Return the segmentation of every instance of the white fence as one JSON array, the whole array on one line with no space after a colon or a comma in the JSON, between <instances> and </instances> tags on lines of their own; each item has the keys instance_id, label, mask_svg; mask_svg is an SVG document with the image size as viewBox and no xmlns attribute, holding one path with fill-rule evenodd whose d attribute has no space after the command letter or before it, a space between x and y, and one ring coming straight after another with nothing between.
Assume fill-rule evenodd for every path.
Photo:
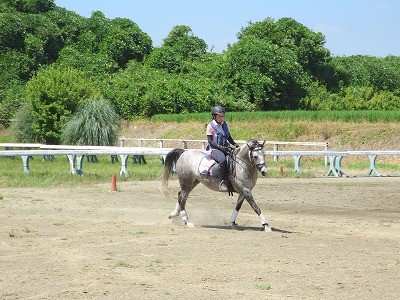
<instances>
[{"instance_id":1,"label":"white fence","mask_svg":"<svg viewBox=\"0 0 400 300\"><path fill-rule=\"evenodd\" d=\"M129 155L157 155L164 156L174 148L164 148L164 143L158 147L114 147L92 146L51 145L32 144L0 143L0 147L9 148L24 148L24 150L0 150L0 156L21 156L23 163L23 169L25 173L29 173L29 160L31 156L62 155L67 155L70 166L70 173L75 174L83 174L82 161L84 156L97 155L119 155L121 160L121 166L120 175L128 176L127 162ZM298 151L283 151L276 150L272 151L266 151L266 155L275 157L284 156L292 156L295 162L294 167L294 172L301 173L300 165L301 158L305 156L319 156L327 158L329 169L325 176L348 176L343 170L341 165L343 157L352 156L368 156L369 160L369 169L366 175L372 175L383 176L377 171L376 162L377 156L400 156L400 150L393 150L381 151L377 150L357 151L334 151L330 150L318 151L310 151L304 150ZM203 142L203 140L181 140L181 142ZM166 140L156 139L145 139L160 142ZM274 142L278 144L286 142Z\"/></svg>"},{"instance_id":2,"label":"white fence","mask_svg":"<svg viewBox=\"0 0 400 300\"><path fill-rule=\"evenodd\" d=\"M165 155L173 149L169 148L159 148L137 147L114 147L92 146L81 146L59 145L24 144L0 143L0 147L15 148L39 148L34 150L0 150L0 156L5 156L9 157L14 156L21 156L23 163L23 172L29 174L29 161L32 156L56 156L63 155L67 156L70 166L70 173L75 174L83 174L83 169L82 164L84 156L97 155L119 155L121 160L121 166L120 175L128 176L127 164L129 155Z\"/></svg>"},{"instance_id":3,"label":"white fence","mask_svg":"<svg viewBox=\"0 0 400 300\"><path fill-rule=\"evenodd\" d=\"M206 140L180 139L141 138L130 138L120 137L120 146L123 147L128 143L134 142L135 145L141 147L150 144L153 146L157 145L158 147L162 148L167 144L169 148L173 145L180 147L184 149L205 149L208 143ZM279 151L279 146L286 146L290 147L297 146L306 147L306 149L310 147L317 148L323 148L325 152L329 150L329 146L327 142L296 142L274 141L265 141L265 145L273 145L273 151ZM241 140L235 141L239 144L243 144L247 141ZM274 155L274 161L278 161L279 157L278 155ZM325 160L325 165L328 165L328 158L326 155Z\"/></svg>"},{"instance_id":4,"label":"white fence","mask_svg":"<svg viewBox=\"0 0 400 300\"><path fill-rule=\"evenodd\" d=\"M400 150L367 150L365 151L266 151L267 156L268 155L289 156L293 156L295 163L294 168L294 172L299 173L301 172L300 167L300 161L303 156L324 156L328 157L329 163L329 169L325 176L332 175L336 177L349 177L343 170L341 165L343 157L352 156L368 156L369 160L369 168L367 174L368 176L374 174L377 176L383 176L378 171L376 165L376 160L378 155L383 156L400 156Z\"/></svg>"}]
</instances>

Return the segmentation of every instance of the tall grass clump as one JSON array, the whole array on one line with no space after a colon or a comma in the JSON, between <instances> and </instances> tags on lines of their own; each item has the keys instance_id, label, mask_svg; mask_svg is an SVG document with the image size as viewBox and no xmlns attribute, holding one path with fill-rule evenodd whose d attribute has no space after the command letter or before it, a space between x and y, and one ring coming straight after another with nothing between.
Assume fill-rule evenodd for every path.
<instances>
[{"instance_id":1,"label":"tall grass clump","mask_svg":"<svg viewBox=\"0 0 400 300\"><path fill-rule=\"evenodd\" d=\"M95 100L87 101L80 105L77 111L69 121L65 123L61 132L61 142L65 144L76 145L86 145L107 146L114 145L118 139L119 125L119 118L111 105L107 100L102 99L100 100Z\"/></svg>"}]
</instances>

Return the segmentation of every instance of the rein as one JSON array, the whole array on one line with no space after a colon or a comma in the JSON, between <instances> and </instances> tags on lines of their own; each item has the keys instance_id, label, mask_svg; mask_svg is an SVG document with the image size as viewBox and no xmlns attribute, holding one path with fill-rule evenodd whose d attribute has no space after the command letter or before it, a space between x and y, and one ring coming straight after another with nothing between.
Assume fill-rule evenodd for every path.
<instances>
[{"instance_id":1,"label":"rein","mask_svg":"<svg viewBox=\"0 0 400 300\"><path fill-rule=\"evenodd\" d=\"M232 157L234 162L240 166L241 166L244 171L249 175L250 175L248 171L242 166L238 160L245 163L246 165L251 166L257 168L259 167L257 166L262 166L266 164L264 163L256 164L254 161L253 156L252 158L251 152L255 150L257 151L262 150L262 147L255 147L254 149L250 150L250 154L249 156L251 163L250 165L248 162L241 158L236 155L238 154L233 155ZM233 173L232 175L234 175Z\"/></svg>"}]
</instances>

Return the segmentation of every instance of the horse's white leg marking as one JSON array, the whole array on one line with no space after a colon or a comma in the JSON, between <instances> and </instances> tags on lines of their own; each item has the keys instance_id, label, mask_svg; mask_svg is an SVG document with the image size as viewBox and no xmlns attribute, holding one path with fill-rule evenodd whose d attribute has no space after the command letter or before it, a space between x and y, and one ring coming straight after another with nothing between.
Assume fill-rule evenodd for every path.
<instances>
[{"instance_id":1,"label":"horse's white leg marking","mask_svg":"<svg viewBox=\"0 0 400 300\"><path fill-rule=\"evenodd\" d=\"M188 216L186 210L182 210L180 213L183 221L185 225L187 224L188 220Z\"/></svg>"},{"instance_id":2,"label":"horse's white leg marking","mask_svg":"<svg viewBox=\"0 0 400 300\"><path fill-rule=\"evenodd\" d=\"M169 217L170 219L173 218L177 217L179 215L180 211L180 206L178 201L177 200L176 205L174 211L172 212L171 213Z\"/></svg>"},{"instance_id":3,"label":"horse's white leg marking","mask_svg":"<svg viewBox=\"0 0 400 300\"><path fill-rule=\"evenodd\" d=\"M184 224L189 227L194 227L194 224L189 222L188 221L188 216L186 210L182 210L180 213Z\"/></svg>"},{"instance_id":4,"label":"horse's white leg marking","mask_svg":"<svg viewBox=\"0 0 400 300\"><path fill-rule=\"evenodd\" d=\"M262 213L260 213L259 218L262 225L263 227L264 225L264 231L269 232L270 232L273 230L269 227L268 222Z\"/></svg>"},{"instance_id":5,"label":"horse's white leg marking","mask_svg":"<svg viewBox=\"0 0 400 300\"><path fill-rule=\"evenodd\" d=\"M268 224L268 222L262 213L259 215L259 218L262 226L263 225Z\"/></svg>"},{"instance_id":6,"label":"horse's white leg marking","mask_svg":"<svg viewBox=\"0 0 400 300\"><path fill-rule=\"evenodd\" d=\"M237 210L233 210L232 215L231 213L230 221L231 223L235 223L238 215L238 211Z\"/></svg>"}]
</instances>

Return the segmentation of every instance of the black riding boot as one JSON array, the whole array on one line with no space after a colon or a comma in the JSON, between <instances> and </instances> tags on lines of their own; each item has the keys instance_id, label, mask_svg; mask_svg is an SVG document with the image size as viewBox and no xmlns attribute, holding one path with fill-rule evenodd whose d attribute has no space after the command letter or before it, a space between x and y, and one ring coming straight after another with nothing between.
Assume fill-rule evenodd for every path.
<instances>
[{"instance_id":1,"label":"black riding boot","mask_svg":"<svg viewBox=\"0 0 400 300\"><path fill-rule=\"evenodd\" d=\"M224 163L219 163L219 167L220 171L219 175L220 181L219 190L222 191L226 191L228 190L226 180L228 173L226 162L222 162Z\"/></svg>"}]
</instances>

